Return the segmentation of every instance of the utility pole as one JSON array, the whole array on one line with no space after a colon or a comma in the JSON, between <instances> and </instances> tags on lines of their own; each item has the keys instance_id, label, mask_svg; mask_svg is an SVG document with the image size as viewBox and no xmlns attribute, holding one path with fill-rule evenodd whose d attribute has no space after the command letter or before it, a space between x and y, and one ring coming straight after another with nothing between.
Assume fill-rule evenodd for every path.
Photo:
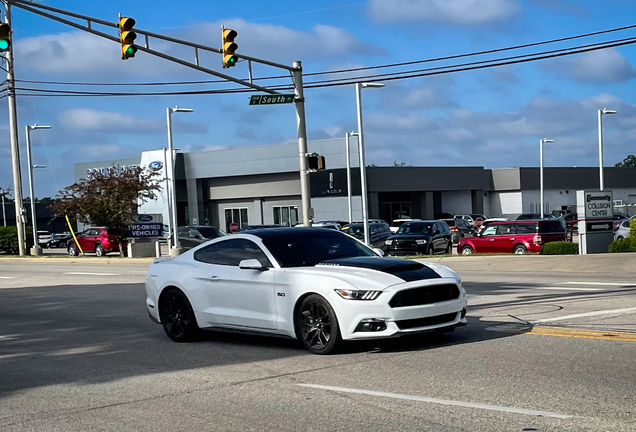
<instances>
[{"instance_id":1,"label":"utility pole","mask_svg":"<svg viewBox=\"0 0 636 432\"><path fill-rule=\"evenodd\" d=\"M311 220L314 216L311 206L310 183L307 158L307 136L304 99L304 95L302 73L302 64L300 60L293 63L293 78L296 95L295 102L297 114L298 139L300 168L300 181L302 206L303 226L311 226Z\"/></svg>"},{"instance_id":2,"label":"utility pole","mask_svg":"<svg viewBox=\"0 0 636 432\"><path fill-rule=\"evenodd\" d=\"M25 233L25 227L22 188L18 137L17 114L14 71L13 44L11 44L5 56L7 69L7 92L10 134L14 188L14 199L19 251L20 256L26 256ZM5 8L5 18L4 22L11 28L11 10L9 2L4 2Z\"/></svg>"}]
</instances>

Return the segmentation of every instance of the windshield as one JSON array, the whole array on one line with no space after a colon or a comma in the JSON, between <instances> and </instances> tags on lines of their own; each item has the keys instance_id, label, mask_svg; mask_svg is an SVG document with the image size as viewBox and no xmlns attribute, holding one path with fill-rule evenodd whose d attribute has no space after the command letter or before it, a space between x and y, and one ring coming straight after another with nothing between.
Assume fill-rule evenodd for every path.
<instances>
[{"instance_id":1,"label":"windshield","mask_svg":"<svg viewBox=\"0 0 636 432\"><path fill-rule=\"evenodd\" d=\"M402 225L398 230L396 234L400 235L401 234L408 234L412 235L423 234L431 234L433 230L433 223L410 223Z\"/></svg>"},{"instance_id":2,"label":"windshield","mask_svg":"<svg viewBox=\"0 0 636 432\"><path fill-rule=\"evenodd\" d=\"M203 237L209 239L213 239L224 235L217 228L211 227L198 227L197 229Z\"/></svg>"},{"instance_id":3,"label":"windshield","mask_svg":"<svg viewBox=\"0 0 636 432\"><path fill-rule=\"evenodd\" d=\"M265 237L263 243L282 267L289 267L312 266L325 261L342 258L372 256L377 256L372 250L356 240L343 233L329 230L318 233L314 231L294 233L281 232L276 235Z\"/></svg>"},{"instance_id":4,"label":"windshield","mask_svg":"<svg viewBox=\"0 0 636 432\"><path fill-rule=\"evenodd\" d=\"M350 225L348 229L347 233L354 236L363 236L364 234L364 230L363 225Z\"/></svg>"}]
</instances>

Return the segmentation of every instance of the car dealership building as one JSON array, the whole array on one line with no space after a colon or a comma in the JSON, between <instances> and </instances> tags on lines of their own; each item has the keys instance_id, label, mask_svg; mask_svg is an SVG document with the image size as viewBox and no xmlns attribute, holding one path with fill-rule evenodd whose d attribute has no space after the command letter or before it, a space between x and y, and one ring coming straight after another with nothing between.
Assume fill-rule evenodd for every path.
<instances>
[{"instance_id":1,"label":"car dealership building","mask_svg":"<svg viewBox=\"0 0 636 432\"><path fill-rule=\"evenodd\" d=\"M267 224L294 225L302 220L298 149L296 142L290 144L234 148L177 154L175 171L178 225L195 224L215 225L227 231L233 221L241 226ZM478 166L428 167L371 167L367 171L369 217L383 219L390 223L394 219L410 217L428 219L444 213L458 214L483 213L490 217L515 217L522 213L538 213L540 205L539 182L539 168L525 167L490 169ZM311 201L315 220L349 220L345 139L308 141L308 152L325 155L327 170L310 173ZM554 168L544 168L546 211L575 209L577 189L598 189L598 167L580 167ZM163 149L143 153L137 158L75 164L75 181L88 178L94 170L121 169L139 165L157 170L165 177L166 157ZM614 200L627 204L636 204L636 168L605 168L605 189L614 191ZM352 212L354 220L361 220L360 176L357 143L353 137L351 153ZM140 214L162 214L165 221L169 218L165 188L157 200L140 206Z\"/></svg>"}]
</instances>

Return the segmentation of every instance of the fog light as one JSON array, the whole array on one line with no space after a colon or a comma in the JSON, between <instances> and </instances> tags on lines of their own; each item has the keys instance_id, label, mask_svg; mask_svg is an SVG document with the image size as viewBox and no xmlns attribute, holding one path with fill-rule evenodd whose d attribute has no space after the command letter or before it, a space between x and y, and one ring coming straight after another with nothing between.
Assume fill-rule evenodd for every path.
<instances>
[{"instance_id":1,"label":"fog light","mask_svg":"<svg viewBox=\"0 0 636 432\"><path fill-rule=\"evenodd\" d=\"M356 328L354 332L372 332L383 331L387 329L386 322L382 319L369 318L371 319L364 319L360 321Z\"/></svg>"},{"instance_id":2,"label":"fog light","mask_svg":"<svg viewBox=\"0 0 636 432\"><path fill-rule=\"evenodd\" d=\"M466 308L464 308L461 312L461 318L464 318L466 315Z\"/></svg>"}]
</instances>

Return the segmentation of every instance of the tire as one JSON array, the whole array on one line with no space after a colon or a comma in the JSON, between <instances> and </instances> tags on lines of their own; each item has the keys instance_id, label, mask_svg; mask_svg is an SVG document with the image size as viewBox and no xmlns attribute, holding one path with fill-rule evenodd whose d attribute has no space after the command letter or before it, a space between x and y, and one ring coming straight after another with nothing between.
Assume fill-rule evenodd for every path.
<instances>
[{"instance_id":1,"label":"tire","mask_svg":"<svg viewBox=\"0 0 636 432\"><path fill-rule=\"evenodd\" d=\"M619 236L615 239L618 240L622 240L625 238L623 236Z\"/></svg>"},{"instance_id":2,"label":"tire","mask_svg":"<svg viewBox=\"0 0 636 432\"><path fill-rule=\"evenodd\" d=\"M527 249L525 246L521 245L518 245L514 247L513 252L515 254L527 254Z\"/></svg>"},{"instance_id":3,"label":"tire","mask_svg":"<svg viewBox=\"0 0 636 432\"><path fill-rule=\"evenodd\" d=\"M71 256L78 256L79 254L79 252L77 246L73 243L68 246L68 254Z\"/></svg>"},{"instance_id":4,"label":"tire","mask_svg":"<svg viewBox=\"0 0 636 432\"><path fill-rule=\"evenodd\" d=\"M200 331L192 308L188 299L183 292L178 289L170 288L162 297L159 307L159 312L161 323L166 334L172 341L181 343L195 341Z\"/></svg>"},{"instance_id":5,"label":"tire","mask_svg":"<svg viewBox=\"0 0 636 432\"><path fill-rule=\"evenodd\" d=\"M469 255L474 253L474 250L469 246L464 246L461 250L461 254L464 255Z\"/></svg>"},{"instance_id":6,"label":"tire","mask_svg":"<svg viewBox=\"0 0 636 432\"><path fill-rule=\"evenodd\" d=\"M105 249L101 243L96 243L95 249L95 253L97 257L102 257L106 255Z\"/></svg>"},{"instance_id":7,"label":"tire","mask_svg":"<svg viewBox=\"0 0 636 432\"><path fill-rule=\"evenodd\" d=\"M452 255L452 251L453 245L452 241L450 241L445 251L445 254L450 255Z\"/></svg>"},{"instance_id":8,"label":"tire","mask_svg":"<svg viewBox=\"0 0 636 432\"><path fill-rule=\"evenodd\" d=\"M335 313L329 303L322 297L313 293L307 297L302 301L295 318L295 325L297 337L307 350L314 354L325 355L336 352L342 343L338 321Z\"/></svg>"},{"instance_id":9,"label":"tire","mask_svg":"<svg viewBox=\"0 0 636 432\"><path fill-rule=\"evenodd\" d=\"M435 255L435 251L433 245L430 245L427 250L427 255Z\"/></svg>"}]
</instances>

